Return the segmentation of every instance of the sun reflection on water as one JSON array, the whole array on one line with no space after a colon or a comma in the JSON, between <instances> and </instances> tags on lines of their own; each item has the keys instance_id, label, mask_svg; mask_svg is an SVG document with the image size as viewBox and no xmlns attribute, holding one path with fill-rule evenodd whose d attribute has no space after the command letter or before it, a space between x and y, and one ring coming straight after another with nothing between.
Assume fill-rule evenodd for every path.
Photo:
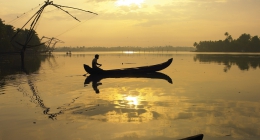
<instances>
[{"instance_id":1,"label":"sun reflection on water","mask_svg":"<svg viewBox=\"0 0 260 140\"><path fill-rule=\"evenodd\" d=\"M123 53L128 54L133 54L135 52L133 51L123 51Z\"/></svg>"},{"instance_id":2,"label":"sun reflection on water","mask_svg":"<svg viewBox=\"0 0 260 140\"><path fill-rule=\"evenodd\" d=\"M138 104L138 97L134 97L128 96L127 95L126 100L129 102L126 104L133 105L137 106Z\"/></svg>"}]
</instances>

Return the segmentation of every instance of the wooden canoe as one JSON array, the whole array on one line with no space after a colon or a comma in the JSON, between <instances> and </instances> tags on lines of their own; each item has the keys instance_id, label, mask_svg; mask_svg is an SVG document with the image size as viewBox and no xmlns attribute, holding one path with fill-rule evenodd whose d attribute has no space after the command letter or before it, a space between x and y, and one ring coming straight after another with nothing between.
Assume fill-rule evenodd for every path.
<instances>
[{"instance_id":1,"label":"wooden canoe","mask_svg":"<svg viewBox=\"0 0 260 140\"><path fill-rule=\"evenodd\" d=\"M105 70L101 70L103 69L97 70L93 69L89 66L85 64L83 65L86 72L90 74L129 74L146 73L150 73L162 70L166 68L172 63L173 59L174 58L171 58L167 61L159 64L147 66L136 67L130 68L117 69Z\"/></svg>"}]
</instances>

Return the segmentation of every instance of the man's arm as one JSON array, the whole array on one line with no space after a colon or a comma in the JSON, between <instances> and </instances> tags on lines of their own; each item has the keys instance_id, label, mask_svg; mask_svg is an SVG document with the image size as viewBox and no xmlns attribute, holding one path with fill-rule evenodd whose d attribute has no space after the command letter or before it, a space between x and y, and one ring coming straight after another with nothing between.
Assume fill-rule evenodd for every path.
<instances>
[{"instance_id":1,"label":"man's arm","mask_svg":"<svg viewBox=\"0 0 260 140\"><path fill-rule=\"evenodd\" d=\"M102 64L96 63L96 65L102 66Z\"/></svg>"}]
</instances>

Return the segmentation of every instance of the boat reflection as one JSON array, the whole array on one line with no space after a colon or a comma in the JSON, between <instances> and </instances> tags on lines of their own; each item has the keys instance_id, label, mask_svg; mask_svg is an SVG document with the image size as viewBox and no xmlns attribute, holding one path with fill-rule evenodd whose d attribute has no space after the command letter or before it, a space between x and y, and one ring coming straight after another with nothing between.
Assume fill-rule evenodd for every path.
<instances>
[{"instance_id":1,"label":"boat reflection","mask_svg":"<svg viewBox=\"0 0 260 140\"><path fill-rule=\"evenodd\" d=\"M167 75L163 73L157 72L152 72L154 73L138 74L117 74L101 75L90 75L86 78L84 82L84 86L86 86L90 84L92 81L92 87L93 89L97 94L101 92L99 91L98 87L99 85L103 85L102 84L100 81L103 79L110 78L144 78L157 79L161 79L165 80L171 84L172 84L172 79Z\"/></svg>"}]
</instances>

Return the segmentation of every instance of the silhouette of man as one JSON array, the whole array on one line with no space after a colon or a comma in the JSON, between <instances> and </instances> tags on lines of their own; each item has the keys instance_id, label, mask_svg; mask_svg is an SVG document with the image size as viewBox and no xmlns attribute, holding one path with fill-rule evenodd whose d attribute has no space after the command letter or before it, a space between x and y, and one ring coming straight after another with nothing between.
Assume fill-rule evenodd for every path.
<instances>
[{"instance_id":1,"label":"silhouette of man","mask_svg":"<svg viewBox=\"0 0 260 140\"><path fill-rule=\"evenodd\" d=\"M97 54L96 54L94 59L92 61L92 68L96 70L102 70L97 66L102 66L102 64L100 64L96 61L99 59L99 55Z\"/></svg>"}]
</instances>

